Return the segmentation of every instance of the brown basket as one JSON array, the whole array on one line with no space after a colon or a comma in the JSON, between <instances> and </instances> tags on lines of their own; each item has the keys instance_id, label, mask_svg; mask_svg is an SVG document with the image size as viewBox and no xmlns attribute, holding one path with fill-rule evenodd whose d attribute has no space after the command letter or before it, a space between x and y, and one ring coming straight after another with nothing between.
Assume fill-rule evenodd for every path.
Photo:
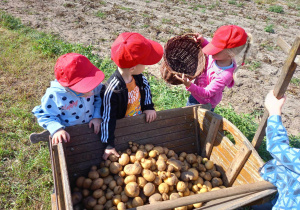
<instances>
[{"instance_id":1,"label":"brown basket","mask_svg":"<svg viewBox=\"0 0 300 210\"><path fill-rule=\"evenodd\" d=\"M170 39L166 44L164 49L165 51L163 56L163 60L161 65L160 70L162 77L165 81L173 85L178 85L183 83L177 79L176 79L175 75L181 77L183 72L190 80L194 79L204 71L205 65L206 60L201 48L200 44L194 40L196 34L184 34L186 35L177 36Z\"/></svg>"}]
</instances>

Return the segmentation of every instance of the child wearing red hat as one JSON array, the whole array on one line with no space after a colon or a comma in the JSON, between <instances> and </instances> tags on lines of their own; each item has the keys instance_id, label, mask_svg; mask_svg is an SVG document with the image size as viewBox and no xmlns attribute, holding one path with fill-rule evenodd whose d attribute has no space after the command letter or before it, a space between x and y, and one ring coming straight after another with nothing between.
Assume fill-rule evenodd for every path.
<instances>
[{"instance_id":1,"label":"child wearing red hat","mask_svg":"<svg viewBox=\"0 0 300 210\"><path fill-rule=\"evenodd\" d=\"M32 112L37 118L39 125L48 130L52 137L52 144L56 144L63 141L68 142L70 141L70 135L63 129L66 127L78 124L89 123L90 127L94 126L94 132L98 134L100 130L101 116L100 111L102 103L100 96L100 91L102 88L102 82L104 78L104 73L95 66L83 55L75 53L69 53L59 57L55 66L55 80L51 82L51 86L47 89L46 93L41 100L41 105L35 107Z\"/></svg>"},{"instance_id":2,"label":"child wearing red hat","mask_svg":"<svg viewBox=\"0 0 300 210\"><path fill-rule=\"evenodd\" d=\"M196 40L201 42L203 52L207 55L206 63L206 67L202 74L195 79L194 84L182 74L182 79L176 75L177 79L181 80L186 87L187 91L192 92L188 99L187 106L198 104L211 104L213 111L216 106L221 100L223 91L226 86L230 88L234 85L234 74L240 66L238 67L234 57L244 50L244 54L242 58L242 65L243 65L247 53L249 49L251 38L245 31L243 28L235 25L225 25L218 28L213 37L212 41L209 44L200 34Z\"/></svg>"},{"instance_id":3,"label":"child wearing red hat","mask_svg":"<svg viewBox=\"0 0 300 210\"><path fill-rule=\"evenodd\" d=\"M161 59L163 55L163 47L157 42L147 39L138 33L125 32L119 35L112 45L111 50L111 58L118 67L112 76L108 79L103 98L103 108L102 112L103 120L101 124L101 141L106 144L106 148L103 157L106 160L111 153L119 156L115 149L114 140L115 138L114 133L116 125L116 120L121 118L134 116L144 113L146 116L146 122L150 123L156 119L156 111L155 111L151 93L150 86L145 76L142 75L146 65L152 65L158 63Z\"/></svg>"}]
</instances>

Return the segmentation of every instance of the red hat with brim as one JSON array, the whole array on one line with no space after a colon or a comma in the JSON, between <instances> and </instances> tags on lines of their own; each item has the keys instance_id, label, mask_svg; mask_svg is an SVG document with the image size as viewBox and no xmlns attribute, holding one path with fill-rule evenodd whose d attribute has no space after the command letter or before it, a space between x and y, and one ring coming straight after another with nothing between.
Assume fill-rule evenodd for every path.
<instances>
[{"instance_id":1,"label":"red hat with brim","mask_svg":"<svg viewBox=\"0 0 300 210\"><path fill-rule=\"evenodd\" d=\"M161 59L163 55L163 47L158 43L152 40L147 39L139 33L125 32L118 36L118 38L114 42L111 47L111 59L121 68L130 68L135 66L139 64L146 65L152 65L158 63Z\"/></svg>"},{"instance_id":2,"label":"red hat with brim","mask_svg":"<svg viewBox=\"0 0 300 210\"><path fill-rule=\"evenodd\" d=\"M74 53L69 53L61 56L58 59L55 66L55 75L57 80L62 86L67 87L77 92L81 93L85 93L89 92L94 89L103 81L105 76L104 73L91 63L88 58L80 54Z\"/></svg>"},{"instance_id":3,"label":"red hat with brim","mask_svg":"<svg viewBox=\"0 0 300 210\"><path fill-rule=\"evenodd\" d=\"M203 53L207 55L214 55L220 52L225 49L238 47L243 45L246 44L247 40L247 34L244 29L238 26L234 25L226 25L219 28L218 28L213 37L212 41L208 44L202 49Z\"/></svg>"}]
</instances>

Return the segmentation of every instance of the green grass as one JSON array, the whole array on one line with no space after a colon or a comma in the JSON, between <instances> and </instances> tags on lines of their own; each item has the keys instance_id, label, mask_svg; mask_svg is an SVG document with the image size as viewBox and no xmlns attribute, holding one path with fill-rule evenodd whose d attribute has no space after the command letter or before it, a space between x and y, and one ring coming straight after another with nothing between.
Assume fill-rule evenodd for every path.
<instances>
[{"instance_id":1,"label":"green grass","mask_svg":"<svg viewBox=\"0 0 300 210\"><path fill-rule=\"evenodd\" d=\"M106 17L106 13L101 11L98 11L96 14L96 16L102 19L105 19Z\"/></svg>"},{"instance_id":2,"label":"green grass","mask_svg":"<svg viewBox=\"0 0 300 210\"><path fill-rule=\"evenodd\" d=\"M104 72L107 79L115 69L115 67L109 58L101 59L96 55L91 52L95 49L91 46L85 46L78 44L70 44L59 39L59 37L39 32L23 25L20 20L0 11L0 93L0 172L0 209L50 209L50 197L53 187L53 183L48 148L46 143L31 145L29 141L28 136L33 132L39 132L43 130L37 123L31 112L34 106L38 105L42 96L49 85L49 82L54 79L53 70L56 59L61 55L70 52L75 52L80 53L86 56L98 67ZM175 108L185 106L189 94L179 86L173 86L171 87L161 80L156 78L148 73L145 73L150 83L154 101L157 110L162 110ZM250 140L252 139L258 126L254 121L255 115L236 114L231 107L218 107L214 111L231 121ZM271 158L265 148L265 139L258 152L265 161ZM299 147L299 137L291 136L291 145Z\"/></svg>"},{"instance_id":3,"label":"green grass","mask_svg":"<svg viewBox=\"0 0 300 210\"><path fill-rule=\"evenodd\" d=\"M278 5L273 5L269 7L268 10L269 11L282 14L283 13L284 13L283 7Z\"/></svg>"},{"instance_id":4,"label":"green grass","mask_svg":"<svg viewBox=\"0 0 300 210\"><path fill-rule=\"evenodd\" d=\"M268 25L264 28L265 32L271 33L275 33L274 26L275 25L272 24Z\"/></svg>"},{"instance_id":5,"label":"green grass","mask_svg":"<svg viewBox=\"0 0 300 210\"><path fill-rule=\"evenodd\" d=\"M294 76L291 80L291 83L298 86L300 85L300 79L295 77Z\"/></svg>"}]
</instances>

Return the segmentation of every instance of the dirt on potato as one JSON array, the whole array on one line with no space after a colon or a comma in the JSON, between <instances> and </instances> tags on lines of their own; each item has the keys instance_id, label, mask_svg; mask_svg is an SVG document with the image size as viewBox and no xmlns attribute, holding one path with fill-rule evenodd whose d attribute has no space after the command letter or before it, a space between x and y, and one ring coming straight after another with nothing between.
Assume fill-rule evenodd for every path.
<instances>
[{"instance_id":1,"label":"dirt on potato","mask_svg":"<svg viewBox=\"0 0 300 210\"><path fill-rule=\"evenodd\" d=\"M96 47L95 53L102 57L110 57L110 47L114 39L121 33L126 31L137 32L164 45L171 37L187 33L196 32L203 34L206 38L210 39L217 28L226 24L237 24L252 34L254 42L245 65L239 70L235 86L231 89L226 88L220 106L232 106L237 113L256 113L258 122L264 110L264 99L267 93L273 88L277 81L287 56L276 44L276 37L280 36L291 46L295 38L300 35L300 5L299 0L245 0L241 1L231 0L133 0L75 0L71 1L59 0L45 0L41 1L29 0L0 0L0 9L22 20L25 24L44 32L58 34L62 39L72 43L81 43L85 45L92 45ZM300 86L300 67L296 68L293 80L286 93L287 100L283 110L283 122L287 129L289 134L300 135ZM160 63L147 67L147 71L161 78L159 70Z\"/></svg>"}]
</instances>

